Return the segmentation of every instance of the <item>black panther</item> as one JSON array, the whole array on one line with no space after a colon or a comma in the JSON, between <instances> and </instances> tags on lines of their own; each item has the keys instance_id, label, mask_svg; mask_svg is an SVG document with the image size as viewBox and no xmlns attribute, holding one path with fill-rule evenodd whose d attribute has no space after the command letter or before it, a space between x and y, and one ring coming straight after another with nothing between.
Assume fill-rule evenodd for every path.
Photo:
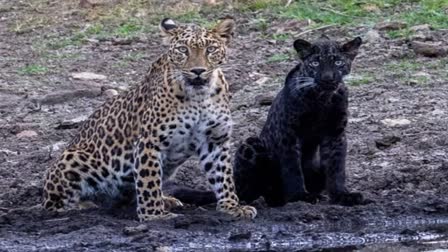
<instances>
[{"instance_id":1,"label":"black panther","mask_svg":"<svg viewBox=\"0 0 448 252\"><path fill-rule=\"evenodd\" d=\"M234 176L238 198L249 203L262 195L269 206L281 206L289 202L301 200L302 201L315 202L319 199L321 192L326 189L332 203L350 206L364 203L362 194L349 191L346 185L345 163L347 150L346 129L348 114L348 91L342 78L350 73L352 63L363 40L358 37L344 44L325 38L322 38L313 43L300 39L293 42L300 59L297 65L288 73L284 86L273 101L265 124L259 136L246 139L237 150L234 162ZM207 203L214 200L212 193L177 188L173 193L175 197L187 203ZM200 198L202 202L194 202L194 198Z\"/></svg>"}]
</instances>

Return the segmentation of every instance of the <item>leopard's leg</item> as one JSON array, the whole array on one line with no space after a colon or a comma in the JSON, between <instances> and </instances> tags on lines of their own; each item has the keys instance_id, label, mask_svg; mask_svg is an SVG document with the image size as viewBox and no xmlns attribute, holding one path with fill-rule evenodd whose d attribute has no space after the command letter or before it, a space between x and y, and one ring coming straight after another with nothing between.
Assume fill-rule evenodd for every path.
<instances>
[{"instance_id":1,"label":"leopard's leg","mask_svg":"<svg viewBox=\"0 0 448 252\"><path fill-rule=\"evenodd\" d=\"M162 163L160 149L156 146L154 144L151 139L147 139L141 138L138 143L138 149L136 153L136 162L134 175L135 179L137 200L137 214L140 221L148 221L158 219L168 219L178 216L175 214L170 212L165 209L165 201L162 192Z\"/></svg>"},{"instance_id":2,"label":"leopard's leg","mask_svg":"<svg viewBox=\"0 0 448 252\"><path fill-rule=\"evenodd\" d=\"M64 151L59 161L54 164L47 172L44 188L44 197L43 206L49 210L58 210L81 209L90 208L94 206L91 202L80 202L81 197L90 193L93 193L102 179L96 173L96 167L91 165L97 162L92 162L93 158L90 154L82 150L73 149Z\"/></svg>"},{"instance_id":3,"label":"leopard's leg","mask_svg":"<svg viewBox=\"0 0 448 252\"><path fill-rule=\"evenodd\" d=\"M239 204L239 200L235 192L235 187L233 179L233 170L230 161L231 158L229 148L230 143L227 139L224 143L217 143L209 142L200 147L200 163L202 168L205 172L207 177L208 183L214 192L217 199L217 210L227 213L236 218L248 218L252 219L256 216L257 212L255 208L251 206L243 206Z\"/></svg>"},{"instance_id":4,"label":"leopard's leg","mask_svg":"<svg viewBox=\"0 0 448 252\"><path fill-rule=\"evenodd\" d=\"M346 182L345 163L347 148L345 133L343 132L337 135L325 137L320 146L320 151L321 163L326 172L326 188L329 194L332 203L350 206L364 203L364 200L362 194L355 192L349 192L346 186Z\"/></svg>"}]
</instances>

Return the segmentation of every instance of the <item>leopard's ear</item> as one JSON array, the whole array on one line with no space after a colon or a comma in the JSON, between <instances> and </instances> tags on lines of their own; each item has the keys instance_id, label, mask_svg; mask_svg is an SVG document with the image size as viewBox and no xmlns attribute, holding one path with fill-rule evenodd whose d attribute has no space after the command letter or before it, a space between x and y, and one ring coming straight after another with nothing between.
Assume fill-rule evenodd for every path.
<instances>
[{"instance_id":1,"label":"leopard's ear","mask_svg":"<svg viewBox=\"0 0 448 252\"><path fill-rule=\"evenodd\" d=\"M234 35L235 26L236 26L235 22L233 18L229 16L227 16L219 22L213 29L212 32L216 33L219 38L226 44L229 44Z\"/></svg>"},{"instance_id":2,"label":"leopard's ear","mask_svg":"<svg viewBox=\"0 0 448 252\"><path fill-rule=\"evenodd\" d=\"M300 58L302 59L318 51L318 47L307 41L302 39L298 39L296 40L295 40L293 45L295 50L296 50Z\"/></svg>"},{"instance_id":3,"label":"leopard's ear","mask_svg":"<svg viewBox=\"0 0 448 252\"><path fill-rule=\"evenodd\" d=\"M159 25L159 28L163 36L168 37L173 36L175 33L177 29L176 28L178 27L176 23L171 19L170 18L166 18L162 20Z\"/></svg>"},{"instance_id":4,"label":"leopard's ear","mask_svg":"<svg viewBox=\"0 0 448 252\"><path fill-rule=\"evenodd\" d=\"M342 47L341 51L345 54L352 60L355 58L358 52L358 50L362 43L362 39L360 37L356 37L356 38L342 45Z\"/></svg>"}]
</instances>

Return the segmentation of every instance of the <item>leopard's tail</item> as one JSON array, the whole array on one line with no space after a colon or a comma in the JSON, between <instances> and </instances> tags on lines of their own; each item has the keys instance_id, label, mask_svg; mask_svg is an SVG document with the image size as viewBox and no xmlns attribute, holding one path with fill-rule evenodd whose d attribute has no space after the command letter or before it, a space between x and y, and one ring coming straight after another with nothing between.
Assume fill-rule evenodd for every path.
<instances>
[{"instance_id":1,"label":"leopard's tail","mask_svg":"<svg viewBox=\"0 0 448 252\"><path fill-rule=\"evenodd\" d=\"M270 157L261 141L258 137L248 137L240 146L235 154L234 167L234 180L237 194L240 200L249 203L264 195L269 185L269 176L267 175L270 168ZM169 193L171 195L185 203L199 205L204 205L216 202L217 201L213 192L211 191L204 191L182 187L177 187Z\"/></svg>"}]
</instances>

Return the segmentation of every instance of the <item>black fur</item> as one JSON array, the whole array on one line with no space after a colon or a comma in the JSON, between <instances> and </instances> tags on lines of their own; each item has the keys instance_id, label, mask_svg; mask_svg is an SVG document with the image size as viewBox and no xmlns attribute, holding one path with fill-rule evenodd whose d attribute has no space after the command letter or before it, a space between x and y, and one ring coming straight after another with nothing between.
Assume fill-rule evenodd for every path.
<instances>
[{"instance_id":1,"label":"black fur","mask_svg":"<svg viewBox=\"0 0 448 252\"><path fill-rule=\"evenodd\" d=\"M327 39L318 41L313 44L303 40L296 40L293 45L302 60L288 73L284 86L275 99L270 109L267 120L259 137L248 138L239 148L235 156L234 174L237 193L241 200L251 202L262 195L269 206L280 206L292 201L300 200L314 202L318 199L320 193L326 189L333 203L345 205L361 204L363 200L361 193L351 193L346 187L345 163L347 146L345 131L348 114L348 91L343 82L343 76L349 74L352 62L362 41L359 37L342 45ZM173 195L181 200L180 195Z\"/></svg>"}]
</instances>

